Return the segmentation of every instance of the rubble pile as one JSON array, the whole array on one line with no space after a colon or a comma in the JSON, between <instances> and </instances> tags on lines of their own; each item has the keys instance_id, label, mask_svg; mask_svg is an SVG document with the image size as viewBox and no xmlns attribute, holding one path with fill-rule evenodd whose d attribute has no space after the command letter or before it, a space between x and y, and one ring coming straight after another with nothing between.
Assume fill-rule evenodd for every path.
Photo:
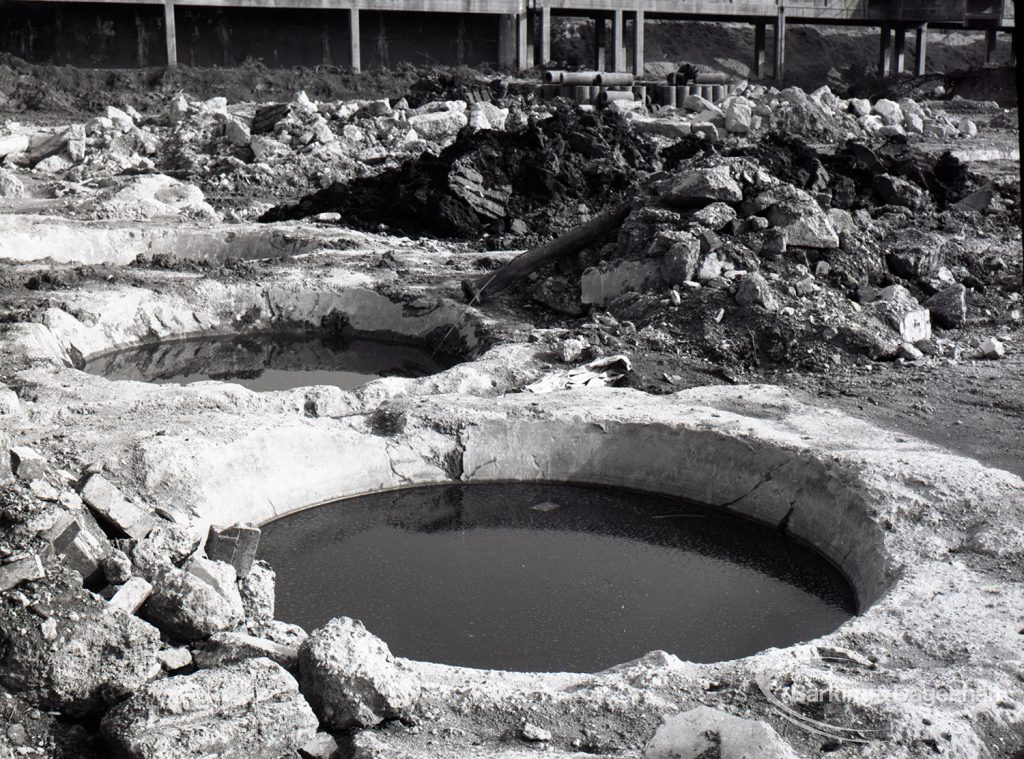
<instances>
[{"instance_id":1,"label":"rubble pile","mask_svg":"<svg viewBox=\"0 0 1024 759\"><path fill-rule=\"evenodd\" d=\"M0 733L0 756L40 752L46 755L101 756L111 751L124 756L173 757L211 755L277 757L334 741L317 729L324 725L375 724L386 717L405 716L419 698L418 678L396 663L386 645L353 620L338 617L308 639L303 629L273 619L274 573L266 563L253 560L261 531L252 525L211 526L203 549L200 528L190 517L171 507L153 508L127 495L96 466L77 477L25 446L9 447L6 434L0 433L5 470L0 475L0 672L0 693L11 728ZM40 711L100 726L99 735L82 729L55 728L42 718ZM344 660L355 656L358 668Z\"/></svg>"},{"instance_id":2,"label":"rubble pile","mask_svg":"<svg viewBox=\"0 0 1024 759\"><path fill-rule=\"evenodd\" d=\"M653 116L630 104L614 103L612 107L630 112L639 132L676 140L689 134L698 134L714 141L731 136L756 136L774 132L825 142L912 134L939 141L975 137L978 126L968 118L956 118L942 110L922 105L907 97L896 102L881 97L873 102L862 98L845 99L837 97L826 84L809 93L797 87L790 87L780 90L770 86L741 83L732 87L727 97L716 102L695 93L678 100L675 107L659 108Z\"/></svg>"},{"instance_id":3,"label":"rubble pile","mask_svg":"<svg viewBox=\"0 0 1024 759\"><path fill-rule=\"evenodd\" d=\"M525 291L531 299L563 315L590 318L564 335L586 357L638 348L673 353L690 351L720 364L745 366L786 365L822 370L858 356L876 360L995 356L996 351L957 342L955 332L979 312L997 313L1007 323L1020 322L1019 266L985 252L971 227L1011 224L1019 204L1019 187L989 185L978 189L979 180L948 154L929 161L899 140L876 151L853 141L832 156L821 155L801 142L776 137L736 154L702 153L682 162L678 169L652 183L648 197L636 204L618 232L616 241L561 262L557 272L533 276Z\"/></svg>"},{"instance_id":4,"label":"rubble pile","mask_svg":"<svg viewBox=\"0 0 1024 759\"><path fill-rule=\"evenodd\" d=\"M261 221L295 219L331 212L339 214L342 222L368 228L384 227L402 233L478 240L484 233L510 233L521 238L541 237L570 228L636 188L642 177L659 164L654 147L634 134L622 118L614 113L597 113L564 106L532 119L519 131L478 130L462 132L456 141L437 156L426 154L399 167L365 179L335 184L292 205L279 206L262 216ZM402 214L394 214L396 204L402 208Z\"/></svg>"}]
</instances>

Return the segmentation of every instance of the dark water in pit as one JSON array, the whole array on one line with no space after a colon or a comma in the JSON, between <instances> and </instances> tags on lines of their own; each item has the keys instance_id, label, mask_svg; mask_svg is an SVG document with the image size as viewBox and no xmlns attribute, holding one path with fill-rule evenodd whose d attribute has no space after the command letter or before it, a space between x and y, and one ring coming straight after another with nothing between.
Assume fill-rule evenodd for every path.
<instances>
[{"instance_id":1,"label":"dark water in pit","mask_svg":"<svg viewBox=\"0 0 1024 759\"><path fill-rule=\"evenodd\" d=\"M605 488L535 483L527 484L482 484L412 488L347 499L284 517L264 526L260 553L277 571L277 617L312 630L337 615L359 618L399 656L465 666L526 671L596 671L660 648L692 661L707 662L743 657L773 646L785 646L830 632L856 612L852 590L839 572L815 552L767 528L671 498Z\"/></svg>"},{"instance_id":2,"label":"dark water in pit","mask_svg":"<svg viewBox=\"0 0 1024 759\"><path fill-rule=\"evenodd\" d=\"M292 334L263 333L243 336L200 337L166 341L104 354L88 360L83 370L111 379L184 384L200 381L219 380L240 384L254 391L277 391L314 385L332 385L351 390L381 376L418 377L434 374L452 365L435 359L423 349L406 345L355 338L346 339L306 333Z\"/></svg>"}]
</instances>

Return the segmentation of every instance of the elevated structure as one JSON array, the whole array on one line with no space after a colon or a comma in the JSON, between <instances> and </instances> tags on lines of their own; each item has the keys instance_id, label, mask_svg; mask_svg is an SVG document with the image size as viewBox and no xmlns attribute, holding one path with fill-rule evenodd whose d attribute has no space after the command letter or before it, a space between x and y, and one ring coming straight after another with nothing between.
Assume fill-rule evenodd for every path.
<instances>
[{"instance_id":1,"label":"elevated structure","mask_svg":"<svg viewBox=\"0 0 1024 759\"><path fill-rule=\"evenodd\" d=\"M594 21L595 66L601 70L642 72L644 61L644 29L646 20L682 20L750 23L754 28L753 74L764 77L769 46L773 60L772 75L781 82L785 71L786 25L791 24L854 25L880 28L879 72L883 75L904 71L907 32L915 34L915 71L924 73L929 28L983 30L986 34L986 63L993 62L997 33L1014 30L1014 0L9 0L8 9L23 5L69 6L75 4L144 8L161 15L166 61L171 66L179 61L179 14L200 11L255 10L325 12L323 23L333 26L322 31L324 49L329 46L329 36L338 35L348 52L337 61L358 70L367 62L364 47L373 46L371 65L388 65L385 23L407 22L424 42L430 36L435 47L450 43L458 48L457 62L476 63L464 54L468 26L473 28L478 49L470 58L495 61L509 68L522 69L551 60L551 18L556 15L588 17ZM344 31L333 27L339 14L346 18ZM433 24L409 20L438 14ZM370 17L376 27L367 31L363 22ZM192 29L190 40L199 39L199 33ZM426 62L445 62L426 55ZM768 26L773 32L769 43Z\"/></svg>"}]
</instances>

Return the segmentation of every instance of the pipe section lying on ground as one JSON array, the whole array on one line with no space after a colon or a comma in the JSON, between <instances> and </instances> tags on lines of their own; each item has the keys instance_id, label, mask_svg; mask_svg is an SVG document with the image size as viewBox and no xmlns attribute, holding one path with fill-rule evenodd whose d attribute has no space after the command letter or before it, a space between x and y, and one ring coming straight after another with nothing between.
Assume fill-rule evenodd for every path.
<instances>
[{"instance_id":1,"label":"pipe section lying on ground","mask_svg":"<svg viewBox=\"0 0 1024 759\"><path fill-rule=\"evenodd\" d=\"M494 272L483 275L473 280L463 280L462 287L465 297L470 303L482 301L488 296L503 289L512 283L530 274L549 262L574 253L600 240L621 225L633 208L634 201L626 201L575 229L549 242L525 252Z\"/></svg>"},{"instance_id":2,"label":"pipe section lying on ground","mask_svg":"<svg viewBox=\"0 0 1024 759\"><path fill-rule=\"evenodd\" d=\"M635 79L633 73L624 72L599 72L596 77L596 84L603 86L633 86Z\"/></svg>"}]
</instances>

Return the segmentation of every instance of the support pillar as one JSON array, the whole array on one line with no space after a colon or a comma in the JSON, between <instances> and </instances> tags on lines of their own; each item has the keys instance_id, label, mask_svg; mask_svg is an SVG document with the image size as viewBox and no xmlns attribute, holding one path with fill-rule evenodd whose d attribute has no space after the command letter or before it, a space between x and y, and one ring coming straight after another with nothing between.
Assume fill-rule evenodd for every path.
<instances>
[{"instance_id":1,"label":"support pillar","mask_svg":"<svg viewBox=\"0 0 1024 759\"><path fill-rule=\"evenodd\" d=\"M594 18L595 33L594 36L594 71L604 71L606 60L606 21L604 15Z\"/></svg>"},{"instance_id":2,"label":"support pillar","mask_svg":"<svg viewBox=\"0 0 1024 759\"><path fill-rule=\"evenodd\" d=\"M926 70L927 54L928 26L926 22L916 28L915 74L918 76L923 76Z\"/></svg>"},{"instance_id":3,"label":"support pillar","mask_svg":"<svg viewBox=\"0 0 1024 759\"><path fill-rule=\"evenodd\" d=\"M623 43L623 10L617 9L612 12L611 58L610 71L617 72L625 69L625 65Z\"/></svg>"},{"instance_id":4,"label":"support pillar","mask_svg":"<svg viewBox=\"0 0 1024 759\"><path fill-rule=\"evenodd\" d=\"M905 27L896 27L892 52L892 73L895 77L904 72L905 68Z\"/></svg>"},{"instance_id":5,"label":"support pillar","mask_svg":"<svg viewBox=\"0 0 1024 759\"><path fill-rule=\"evenodd\" d=\"M892 28L884 25L881 29L878 65L878 73L879 77L884 78L889 75L890 65L893 51Z\"/></svg>"},{"instance_id":6,"label":"support pillar","mask_svg":"<svg viewBox=\"0 0 1024 759\"><path fill-rule=\"evenodd\" d=\"M635 14L634 26L633 53L632 69L635 76L639 78L643 77L645 52L644 49L644 35L645 13L642 9L638 9Z\"/></svg>"},{"instance_id":7,"label":"support pillar","mask_svg":"<svg viewBox=\"0 0 1024 759\"><path fill-rule=\"evenodd\" d=\"M512 69L516 67L517 49L517 19L516 14L501 14L499 18L498 51L498 59L499 67L505 69Z\"/></svg>"},{"instance_id":8,"label":"support pillar","mask_svg":"<svg viewBox=\"0 0 1024 759\"><path fill-rule=\"evenodd\" d=\"M537 62L541 65L547 65L551 60L551 9L547 6L541 7L540 18L539 43L539 52L540 60Z\"/></svg>"},{"instance_id":9,"label":"support pillar","mask_svg":"<svg viewBox=\"0 0 1024 759\"><path fill-rule=\"evenodd\" d=\"M754 58L751 73L754 78L760 78L765 74L766 54L766 24L762 23L758 23L754 25Z\"/></svg>"},{"instance_id":10,"label":"support pillar","mask_svg":"<svg viewBox=\"0 0 1024 759\"><path fill-rule=\"evenodd\" d=\"M353 71L361 71L361 66L360 22L360 13L359 9L354 7L349 10L350 42L350 65Z\"/></svg>"},{"instance_id":11,"label":"support pillar","mask_svg":"<svg viewBox=\"0 0 1024 759\"><path fill-rule=\"evenodd\" d=\"M774 41L775 45L774 56L774 78L778 84L782 84L784 80L785 70L785 55L786 21L784 7L780 5L774 30Z\"/></svg>"},{"instance_id":12,"label":"support pillar","mask_svg":"<svg viewBox=\"0 0 1024 759\"><path fill-rule=\"evenodd\" d=\"M176 34L175 13L173 0L164 0L165 39L166 45L166 49L167 65L172 67L177 65L178 61L177 56Z\"/></svg>"},{"instance_id":13,"label":"support pillar","mask_svg":"<svg viewBox=\"0 0 1024 759\"><path fill-rule=\"evenodd\" d=\"M522 71L529 68L528 55L528 13L525 11L516 15L516 57L515 66L517 71Z\"/></svg>"},{"instance_id":14,"label":"support pillar","mask_svg":"<svg viewBox=\"0 0 1024 759\"><path fill-rule=\"evenodd\" d=\"M996 60L997 34L997 29L990 29L985 31L985 55L984 66L996 66Z\"/></svg>"}]
</instances>

